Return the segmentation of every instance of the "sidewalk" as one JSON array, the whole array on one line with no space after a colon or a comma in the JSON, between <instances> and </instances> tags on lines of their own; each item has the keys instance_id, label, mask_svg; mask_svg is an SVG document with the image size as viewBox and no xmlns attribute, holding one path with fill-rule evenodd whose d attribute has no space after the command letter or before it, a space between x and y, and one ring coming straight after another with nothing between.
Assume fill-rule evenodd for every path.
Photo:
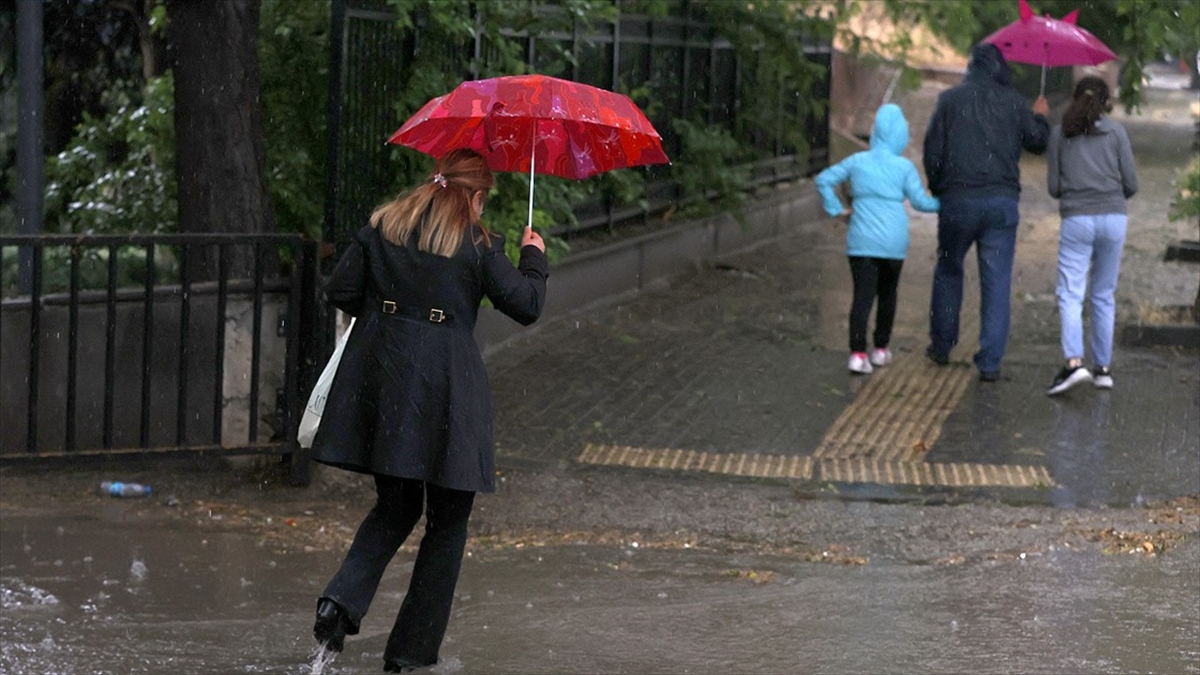
<instances>
[{"instance_id":1,"label":"sidewalk","mask_svg":"<svg viewBox=\"0 0 1200 675\"><path fill-rule=\"evenodd\" d=\"M914 216L913 246L903 275L894 364L866 378L845 371L849 280L840 227L827 220L803 225L797 234L712 263L659 289L533 329L490 356L502 474L498 493L477 498L452 620L434 673L722 673L973 672L1002 661L1011 672L1197 672L1195 637L1200 629L1200 503L1195 496L1143 508L1042 508L1043 503L1126 504L1200 490L1200 354L1120 348L1113 392L1074 391L1059 401L1043 394L1059 362L1052 280L1057 216L1037 187L1039 159L1030 158L1017 263L1014 328L1004 381L984 386L975 378L969 329L950 366L936 369L922 357L935 221ZM0 478L0 673L376 673L417 552L411 538L386 573L371 611L336 661L321 671L311 667L313 605L373 500L369 478L330 468L307 490L217 463L192 468L120 467L121 478L154 484L151 499L112 499L95 489L118 467L52 473L9 470ZM1139 156L1146 194L1135 200L1118 316L1125 321L1145 302L1179 304L1195 293L1196 271L1160 262L1164 243L1184 231L1158 217L1168 185L1169 151L1161 162ZM971 501L953 509L871 501L918 497L928 503L947 496ZM830 491L859 499L806 499Z\"/></svg>"},{"instance_id":2,"label":"sidewalk","mask_svg":"<svg viewBox=\"0 0 1200 675\"><path fill-rule=\"evenodd\" d=\"M1045 194L1045 160L1027 155L1023 163L1022 222L1014 271L1013 328L1001 383L981 384L969 359L976 349L978 288L973 262L968 263L962 335L949 367L937 368L923 357L930 283L936 248L936 218L912 213L912 242L902 278L892 365L869 376L852 376L845 370L850 278L843 251L844 226L830 220L710 264L657 290L548 325L494 355L489 364L496 401L500 462L515 465L530 461L779 478L873 496L967 491L1033 502L1125 504L1200 492L1200 360L1195 352L1119 348L1114 364L1117 386L1113 392L1082 390L1052 400L1043 392L1061 362L1054 288L1058 222L1057 203ZM1133 320L1139 308L1178 297L1177 304L1190 302L1200 270L1161 262L1166 243L1186 233L1187 223L1169 223L1165 216L1174 169L1184 163L1192 131L1184 108L1168 101L1127 122L1138 157L1142 191L1130 204L1130 232L1119 300L1118 324Z\"/></svg>"}]
</instances>

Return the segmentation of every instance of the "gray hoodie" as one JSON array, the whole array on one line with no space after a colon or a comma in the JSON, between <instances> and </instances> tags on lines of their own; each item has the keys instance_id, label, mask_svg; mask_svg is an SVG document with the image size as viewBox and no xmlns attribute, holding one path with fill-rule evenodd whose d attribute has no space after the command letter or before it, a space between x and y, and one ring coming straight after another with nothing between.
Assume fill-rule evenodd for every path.
<instances>
[{"instance_id":1,"label":"gray hoodie","mask_svg":"<svg viewBox=\"0 0 1200 675\"><path fill-rule=\"evenodd\" d=\"M1126 214L1126 200L1137 192L1138 186L1130 143L1124 127L1103 115L1096 123L1098 135L1082 134L1068 139L1064 137L1061 126L1055 126L1051 132L1047 154L1048 166L1048 191L1051 196L1060 200L1060 215L1064 218L1075 215Z\"/></svg>"}]
</instances>

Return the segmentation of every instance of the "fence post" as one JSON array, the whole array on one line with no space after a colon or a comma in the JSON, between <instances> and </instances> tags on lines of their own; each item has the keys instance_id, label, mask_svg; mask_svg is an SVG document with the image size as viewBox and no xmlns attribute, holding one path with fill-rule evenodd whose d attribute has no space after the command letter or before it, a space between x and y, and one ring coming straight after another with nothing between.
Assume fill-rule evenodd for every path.
<instances>
[{"instance_id":1,"label":"fence post","mask_svg":"<svg viewBox=\"0 0 1200 675\"><path fill-rule=\"evenodd\" d=\"M289 314L288 343L296 349L296 358L287 360L295 375L290 374L288 410L291 417L286 426L287 440L292 447L288 457L289 483L294 486L308 486L311 481L311 450L299 446L296 438L299 424L319 367L318 361L326 341L326 328L318 292L318 241L304 241L299 246L297 263L293 271L293 292L299 305Z\"/></svg>"}]
</instances>

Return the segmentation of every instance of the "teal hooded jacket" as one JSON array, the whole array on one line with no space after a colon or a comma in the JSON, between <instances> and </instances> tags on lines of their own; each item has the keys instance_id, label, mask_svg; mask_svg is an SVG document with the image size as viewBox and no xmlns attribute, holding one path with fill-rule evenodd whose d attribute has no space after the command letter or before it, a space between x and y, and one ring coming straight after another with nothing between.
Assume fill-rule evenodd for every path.
<instances>
[{"instance_id":1,"label":"teal hooded jacket","mask_svg":"<svg viewBox=\"0 0 1200 675\"><path fill-rule=\"evenodd\" d=\"M899 106L885 103L877 112L870 140L870 149L853 155L821 172L815 180L826 213L831 216L841 215L845 209L834 188L846 180L850 180L850 192L853 201L847 236L847 255L891 259L905 259L909 238L908 216L903 203L907 199L919 211L936 212L940 205L938 199L927 194L915 165L902 154L909 141L908 124Z\"/></svg>"}]
</instances>

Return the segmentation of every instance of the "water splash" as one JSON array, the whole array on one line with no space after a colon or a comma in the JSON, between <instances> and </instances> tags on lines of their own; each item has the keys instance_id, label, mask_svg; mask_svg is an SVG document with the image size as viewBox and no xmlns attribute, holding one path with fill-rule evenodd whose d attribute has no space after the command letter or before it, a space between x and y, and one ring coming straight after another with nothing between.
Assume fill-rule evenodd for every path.
<instances>
[{"instance_id":1,"label":"water splash","mask_svg":"<svg viewBox=\"0 0 1200 675\"><path fill-rule=\"evenodd\" d=\"M57 597L45 590L28 584L21 580L10 578L0 579L0 609L8 610L26 606L47 605L53 606L59 603Z\"/></svg>"},{"instance_id":2,"label":"water splash","mask_svg":"<svg viewBox=\"0 0 1200 675\"><path fill-rule=\"evenodd\" d=\"M133 581L138 582L144 581L148 572L148 568L142 560L135 558L131 565L130 572L130 576Z\"/></svg>"},{"instance_id":3,"label":"water splash","mask_svg":"<svg viewBox=\"0 0 1200 675\"><path fill-rule=\"evenodd\" d=\"M337 652L327 648L327 642L320 642L315 648L310 657L310 675L322 675L326 666L331 665L336 658Z\"/></svg>"},{"instance_id":4,"label":"water splash","mask_svg":"<svg viewBox=\"0 0 1200 675\"><path fill-rule=\"evenodd\" d=\"M438 675L445 674L451 674L460 672L464 666L460 658L452 656L443 660L436 665L430 668L430 672Z\"/></svg>"}]
</instances>

